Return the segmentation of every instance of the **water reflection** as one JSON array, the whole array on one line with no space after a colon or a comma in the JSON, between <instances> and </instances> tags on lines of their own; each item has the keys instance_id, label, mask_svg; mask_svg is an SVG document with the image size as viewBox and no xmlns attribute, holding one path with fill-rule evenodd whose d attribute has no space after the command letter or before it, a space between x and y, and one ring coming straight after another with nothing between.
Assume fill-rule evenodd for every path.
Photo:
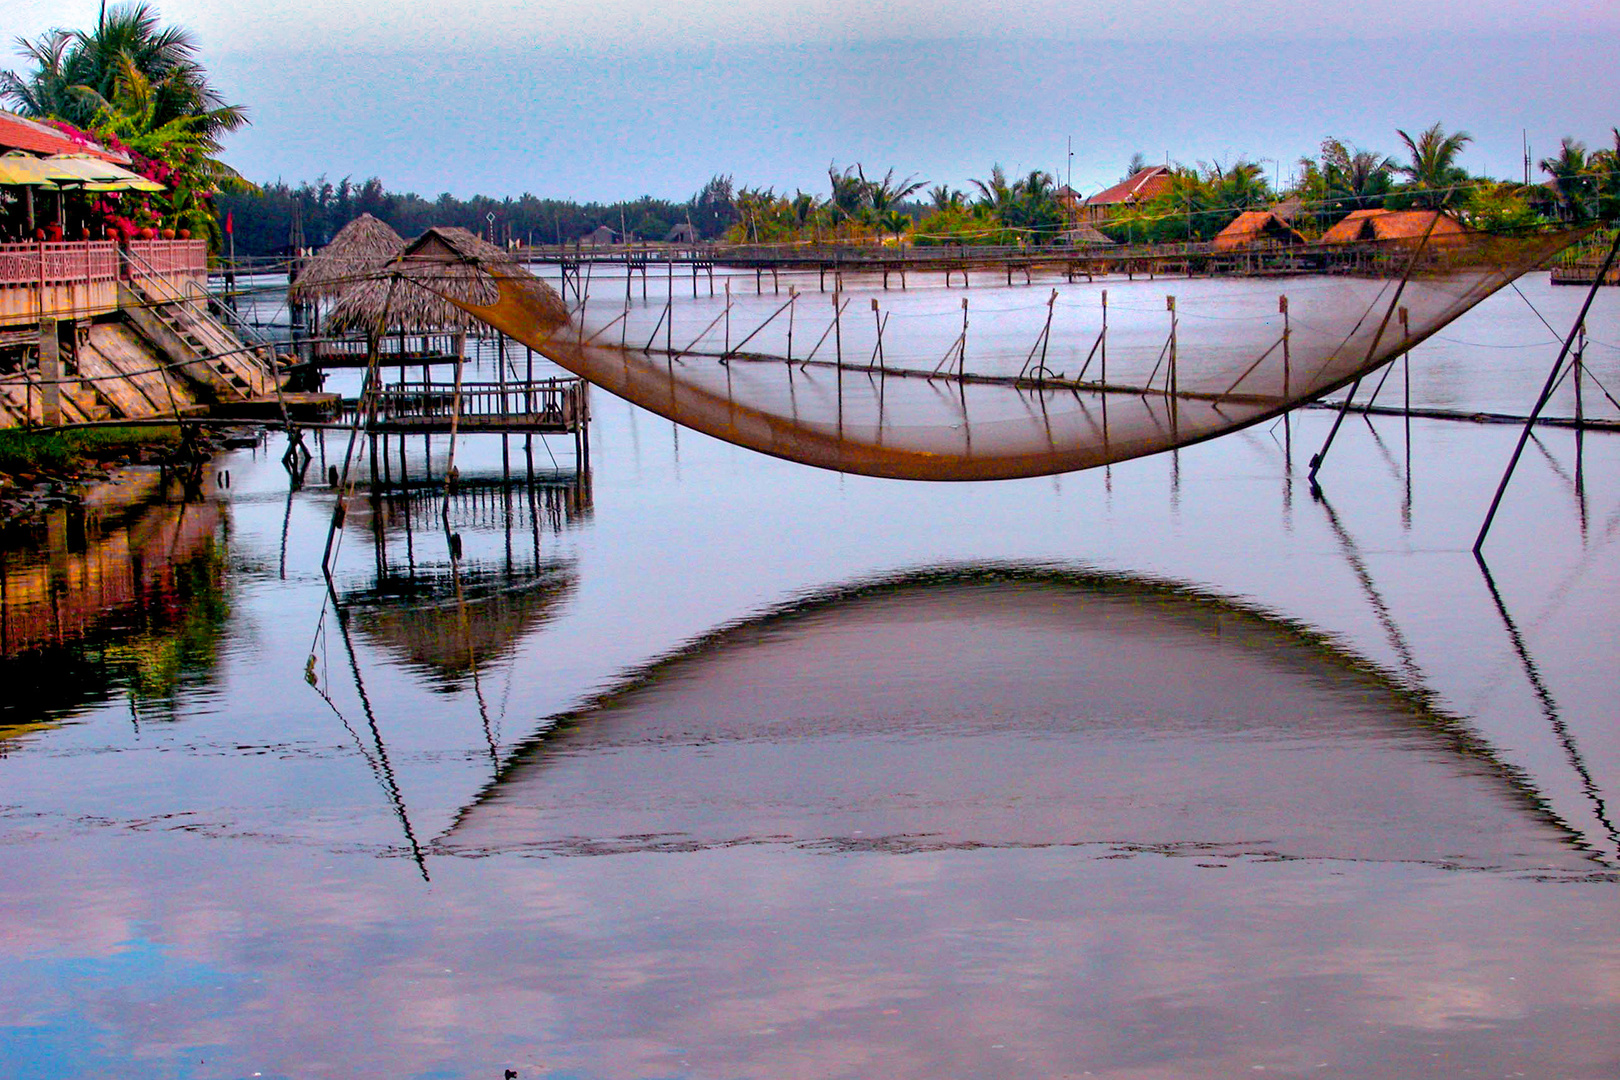
<instances>
[{"instance_id":1,"label":"water reflection","mask_svg":"<svg viewBox=\"0 0 1620 1080\"><path fill-rule=\"evenodd\" d=\"M578 854L776 844L835 850L914 851L1098 844L1126 849L1570 870L1591 868L1574 835L1547 812L1542 799L1463 724L1439 710L1418 683L1399 684L1307 630L1183 590L1132 579L1039 571L996 570L915 575L832 593L714 635L631 676L622 687L567 716L518 752L436 847L436 852Z\"/></svg>"},{"instance_id":2,"label":"water reflection","mask_svg":"<svg viewBox=\"0 0 1620 1080\"><path fill-rule=\"evenodd\" d=\"M524 476L472 476L447 485L442 481L399 482L371 489L346 521L349 529L371 532L375 573L370 581L341 589L338 606L352 615L359 630L404 661L450 688L477 674L479 666L508 657L519 641L552 619L578 582L573 561L543 552L542 533L555 534L590 517L592 509L589 474L535 476L532 469Z\"/></svg>"},{"instance_id":3,"label":"water reflection","mask_svg":"<svg viewBox=\"0 0 1620 1080\"><path fill-rule=\"evenodd\" d=\"M181 684L204 678L216 667L221 636L229 611L225 581L224 513L220 503L198 496L197 490L158 470L129 470L88 490L81 506L55 508L39 526L7 537L0 549L0 674L9 689L0 705L0 725L68 713L123 692L137 721L146 705L170 703Z\"/></svg>"}]
</instances>

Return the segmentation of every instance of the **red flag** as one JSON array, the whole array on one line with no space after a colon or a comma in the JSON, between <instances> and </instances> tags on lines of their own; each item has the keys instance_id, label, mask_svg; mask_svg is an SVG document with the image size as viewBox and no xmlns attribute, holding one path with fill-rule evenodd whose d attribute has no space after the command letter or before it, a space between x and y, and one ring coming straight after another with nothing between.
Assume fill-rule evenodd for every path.
<instances>
[{"instance_id":1,"label":"red flag","mask_svg":"<svg viewBox=\"0 0 1620 1080\"><path fill-rule=\"evenodd\" d=\"M228 210L224 226L224 231L227 235L232 234L234 230L233 213Z\"/></svg>"}]
</instances>

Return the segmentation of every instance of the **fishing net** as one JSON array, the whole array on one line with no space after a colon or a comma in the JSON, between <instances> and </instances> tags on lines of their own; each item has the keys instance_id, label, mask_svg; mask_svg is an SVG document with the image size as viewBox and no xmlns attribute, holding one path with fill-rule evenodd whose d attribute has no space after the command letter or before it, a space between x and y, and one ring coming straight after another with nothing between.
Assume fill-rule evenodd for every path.
<instances>
[{"instance_id":1,"label":"fishing net","mask_svg":"<svg viewBox=\"0 0 1620 1080\"><path fill-rule=\"evenodd\" d=\"M1339 389L1373 372L1585 234L1578 230L1517 236L1453 233L1302 247L1261 257L1249 251L1203 266L1204 277L1152 274L1153 264L1033 253L1020 264L974 265L969 256L910 264L906 288L890 290L894 266L827 273L806 267L789 274L750 270L724 278L671 264L577 263L558 291L496 249L449 231L431 230L409 247L395 272L596 385L669 419L727 442L797 462L851 473L920 480L980 480L1036 476L1085 469L1188 445L1252 425Z\"/></svg>"}]
</instances>

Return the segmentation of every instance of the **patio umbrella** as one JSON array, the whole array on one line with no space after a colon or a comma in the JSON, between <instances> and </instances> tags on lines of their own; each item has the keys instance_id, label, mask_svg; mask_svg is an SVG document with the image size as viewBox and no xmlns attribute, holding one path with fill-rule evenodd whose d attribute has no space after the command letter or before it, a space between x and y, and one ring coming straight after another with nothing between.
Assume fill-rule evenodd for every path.
<instances>
[{"instance_id":1,"label":"patio umbrella","mask_svg":"<svg viewBox=\"0 0 1620 1080\"><path fill-rule=\"evenodd\" d=\"M42 160L25 153L13 151L0 156L0 185L53 188L57 186L55 177L66 171L48 166Z\"/></svg>"},{"instance_id":2,"label":"patio umbrella","mask_svg":"<svg viewBox=\"0 0 1620 1080\"><path fill-rule=\"evenodd\" d=\"M60 154L44 159L45 163L68 175L62 181L82 183L85 191L109 192L114 191L145 191L152 192L165 190L165 186L118 165L88 155L76 154Z\"/></svg>"},{"instance_id":3,"label":"patio umbrella","mask_svg":"<svg viewBox=\"0 0 1620 1080\"><path fill-rule=\"evenodd\" d=\"M30 233L36 228L35 210L33 192L36 187L45 190L60 190L53 176L64 171L47 165L37 157L18 151L13 151L0 156L0 185L22 187L26 210L27 228Z\"/></svg>"}]
</instances>

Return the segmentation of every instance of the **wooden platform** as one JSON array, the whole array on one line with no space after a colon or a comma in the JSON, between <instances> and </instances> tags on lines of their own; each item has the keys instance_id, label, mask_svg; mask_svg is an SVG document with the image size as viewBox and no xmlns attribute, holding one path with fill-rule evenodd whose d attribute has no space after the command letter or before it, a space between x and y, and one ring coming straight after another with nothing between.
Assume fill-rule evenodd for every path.
<instances>
[{"instance_id":1,"label":"wooden platform","mask_svg":"<svg viewBox=\"0 0 1620 1080\"><path fill-rule=\"evenodd\" d=\"M550 378L531 382L486 383L412 382L387 385L379 392L374 415L360 418L363 429L370 434L439 433L566 434L583 440L588 418L587 384L579 378ZM352 427L361 404L357 399L345 399L337 425Z\"/></svg>"}]
</instances>

